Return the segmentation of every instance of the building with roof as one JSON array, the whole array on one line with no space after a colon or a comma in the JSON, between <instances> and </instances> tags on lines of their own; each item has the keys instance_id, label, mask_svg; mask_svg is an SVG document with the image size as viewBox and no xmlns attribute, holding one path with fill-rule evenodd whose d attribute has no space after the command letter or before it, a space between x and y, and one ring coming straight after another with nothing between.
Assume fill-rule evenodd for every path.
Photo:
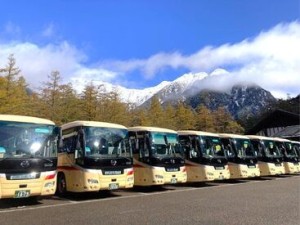
<instances>
[{"instance_id":1,"label":"building with roof","mask_svg":"<svg viewBox=\"0 0 300 225\"><path fill-rule=\"evenodd\" d=\"M300 139L300 115L282 110L278 109L272 112L260 120L253 128L249 129L246 133L248 135L257 135L271 137L279 137L286 138L291 140L295 140L299 141Z\"/></svg>"}]
</instances>

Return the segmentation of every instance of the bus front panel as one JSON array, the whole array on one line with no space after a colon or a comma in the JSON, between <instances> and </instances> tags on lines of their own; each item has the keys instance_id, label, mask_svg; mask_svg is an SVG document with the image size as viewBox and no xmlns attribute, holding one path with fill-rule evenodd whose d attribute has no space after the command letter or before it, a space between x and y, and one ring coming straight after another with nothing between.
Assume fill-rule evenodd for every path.
<instances>
[{"instance_id":1,"label":"bus front panel","mask_svg":"<svg viewBox=\"0 0 300 225\"><path fill-rule=\"evenodd\" d=\"M229 163L230 177L232 179L243 179L247 178L256 177L260 176L260 173L259 168L257 164L251 165L243 164Z\"/></svg>"},{"instance_id":2,"label":"bus front panel","mask_svg":"<svg viewBox=\"0 0 300 225\"><path fill-rule=\"evenodd\" d=\"M300 173L300 167L299 162L283 162L286 175L287 174L291 174Z\"/></svg>"},{"instance_id":3,"label":"bus front panel","mask_svg":"<svg viewBox=\"0 0 300 225\"><path fill-rule=\"evenodd\" d=\"M211 181L215 179L214 173L215 169L213 166L206 165L194 163L190 161L186 160L187 181L188 182L198 182L207 181Z\"/></svg>"},{"instance_id":4,"label":"bus front panel","mask_svg":"<svg viewBox=\"0 0 300 225\"><path fill-rule=\"evenodd\" d=\"M34 118L30 118L33 122L22 122L22 116L18 116L19 122L15 121L0 121L0 198L23 198L42 195L50 195L54 194L56 187L57 150L59 137L59 129L51 122L44 124L36 123L35 120L39 121L39 119Z\"/></svg>"},{"instance_id":5,"label":"bus front panel","mask_svg":"<svg viewBox=\"0 0 300 225\"><path fill-rule=\"evenodd\" d=\"M34 196L54 195L56 188L56 171L46 171L48 172L35 173L31 173L5 174L4 173L0 174L0 198L24 198Z\"/></svg>"},{"instance_id":6,"label":"bus front panel","mask_svg":"<svg viewBox=\"0 0 300 225\"><path fill-rule=\"evenodd\" d=\"M164 176L164 183L166 184L170 184L183 183L187 182L187 176L186 167L184 166L179 166L181 167L168 168L170 167L165 167Z\"/></svg>"},{"instance_id":7,"label":"bus front panel","mask_svg":"<svg viewBox=\"0 0 300 225\"><path fill-rule=\"evenodd\" d=\"M282 163L267 162L263 162L259 161L258 164L260 171L261 176L267 176L280 175L285 174L285 169Z\"/></svg>"}]
</instances>

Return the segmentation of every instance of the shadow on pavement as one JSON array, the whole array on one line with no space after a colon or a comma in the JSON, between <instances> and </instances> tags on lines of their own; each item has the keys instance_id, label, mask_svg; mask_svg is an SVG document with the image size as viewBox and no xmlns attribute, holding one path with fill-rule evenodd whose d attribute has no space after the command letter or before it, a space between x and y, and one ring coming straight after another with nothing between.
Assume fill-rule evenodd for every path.
<instances>
[{"instance_id":1,"label":"shadow on pavement","mask_svg":"<svg viewBox=\"0 0 300 225\"><path fill-rule=\"evenodd\" d=\"M216 185L211 182L213 181L208 181L210 182L190 182L181 184L177 184L174 186L183 187L188 187L197 188L201 188L214 186Z\"/></svg>"},{"instance_id":2,"label":"shadow on pavement","mask_svg":"<svg viewBox=\"0 0 300 225\"><path fill-rule=\"evenodd\" d=\"M234 179L222 180L218 180L212 181L213 183L226 184L231 184L244 183L249 182L249 178L245 179Z\"/></svg>"},{"instance_id":3,"label":"shadow on pavement","mask_svg":"<svg viewBox=\"0 0 300 225\"><path fill-rule=\"evenodd\" d=\"M147 193L160 192L173 190L176 188L171 186L158 185L156 186L135 186L131 189L127 189L122 191L133 192L138 192Z\"/></svg>"},{"instance_id":4,"label":"shadow on pavement","mask_svg":"<svg viewBox=\"0 0 300 225\"><path fill-rule=\"evenodd\" d=\"M70 201L79 201L77 202L83 201L99 199L111 198L115 197L119 197L120 195L115 192L110 191L106 190L101 190L103 191L95 192L90 192L76 193L72 193L70 192L61 197L57 196L53 196L52 199L52 200L61 201L69 200Z\"/></svg>"},{"instance_id":5,"label":"shadow on pavement","mask_svg":"<svg viewBox=\"0 0 300 225\"><path fill-rule=\"evenodd\" d=\"M22 207L32 206L41 205L40 199L36 197L31 197L29 198L23 198L17 199L13 198L9 199L1 199L0 202L0 209L18 208L24 208Z\"/></svg>"}]
</instances>

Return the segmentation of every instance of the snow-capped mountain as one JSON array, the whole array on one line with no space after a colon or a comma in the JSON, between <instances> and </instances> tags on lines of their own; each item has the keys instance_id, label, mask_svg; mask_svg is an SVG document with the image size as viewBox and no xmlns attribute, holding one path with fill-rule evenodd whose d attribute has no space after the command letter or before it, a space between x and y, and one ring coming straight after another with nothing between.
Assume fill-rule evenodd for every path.
<instances>
[{"instance_id":1,"label":"snow-capped mountain","mask_svg":"<svg viewBox=\"0 0 300 225\"><path fill-rule=\"evenodd\" d=\"M224 92L220 92L208 90L202 90L196 94L191 96L186 99L186 103L193 108L195 108L201 104L205 105L205 106L211 110L215 110L219 107L225 107L231 114L235 118L247 118L253 115L257 115L259 113L264 109L267 109L269 105L275 102L276 100L269 91L263 89L257 85L253 84L249 84L245 85L237 84L232 87L229 93Z\"/></svg>"},{"instance_id":2,"label":"snow-capped mountain","mask_svg":"<svg viewBox=\"0 0 300 225\"><path fill-rule=\"evenodd\" d=\"M162 104L169 102L170 103L175 103L179 101L186 101L187 98L194 95L202 90L213 90L225 92L229 92L233 85L230 81L228 82L229 73L225 70L221 69L217 69L209 74L204 72L198 73L191 73L185 74L178 78L172 82L170 82L166 85L160 90L155 93L156 96ZM152 98L148 98L142 105L146 106L150 104Z\"/></svg>"},{"instance_id":3,"label":"snow-capped mountain","mask_svg":"<svg viewBox=\"0 0 300 225\"><path fill-rule=\"evenodd\" d=\"M196 73L188 73L181 76L173 81L164 81L156 86L143 89L130 89L120 86L114 85L104 82L98 82L94 84L98 86L101 93L118 92L121 101L133 104L137 107L147 107L150 105L151 101L155 95L163 105L170 103L175 106L179 101L183 101L188 105L194 108L201 104L205 105L209 109L214 110L220 107L226 107L231 114L237 119L241 116L257 114L264 108L266 108L268 104L272 103L276 100L271 93L254 84L246 83L238 83L230 73L222 69L217 69L208 74L204 72Z\"/></svg>"},{"instance_id":4,"label":"snow-capped mountain","mask_svg":"<svg viewBox=\"0 0 300 225\"><path fill-rule=\"evenodd\" d=\"M181 76L173 81L164 81L156 86L143 89L131 89L101 81L93 82L95 85L99 86L100 92L107 93L113 91L118 93L120 98L123 102L135 104L137 107L145 103L155 95L161 95L165 96L161 100L165 101L170 98L177 98L195 86L199 82L209 76L214 76L222 70L220 69L208 74L203 72L199 73L188 73Z\"/></svg>"},{"instance_id":5,"label":"snow-capped mountain","mask_svg":"<svg viewBox=\"0 0 300 225\"><path fill-rule=\"evenodd\" d=\"M171 82L165 81L162 82L156 86L143 89L130 89L117 85L113 85L109 83L105 82L97 82L98 87L99 85L100 93L108 93L113 91L118 93L120 98L123 102L135 104L137 106L141 105L142 104L153 96L159 91L169 84Z\"/></svg>"}]
</instances>

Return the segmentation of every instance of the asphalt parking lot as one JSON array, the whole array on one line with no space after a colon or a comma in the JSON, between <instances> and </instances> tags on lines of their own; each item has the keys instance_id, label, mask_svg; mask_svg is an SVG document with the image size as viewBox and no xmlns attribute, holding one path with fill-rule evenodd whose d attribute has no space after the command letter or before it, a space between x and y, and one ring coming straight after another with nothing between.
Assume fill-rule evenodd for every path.
<instances>
[{"instance_id":1,"label":"asphalt parking lot","mask_svg":"<svg viewBox=\"0 0 300 225\"><path fill-rule=\"evenodd\" d=\"M70 194L63 198L55 196L38 200L30 199L0 199L0 225L17 225L28 224L32 225L65 224L71 224L75 225L86 224L179 224L192 224L219 225L228 224L233 225L237 224L276 225L295 225L300 224L300 175L271 177L237 181L228 181L188 184L171 186L143 188L136 188L128 190L106 191L98 193Z\"/></svg>"}]
</instances>

